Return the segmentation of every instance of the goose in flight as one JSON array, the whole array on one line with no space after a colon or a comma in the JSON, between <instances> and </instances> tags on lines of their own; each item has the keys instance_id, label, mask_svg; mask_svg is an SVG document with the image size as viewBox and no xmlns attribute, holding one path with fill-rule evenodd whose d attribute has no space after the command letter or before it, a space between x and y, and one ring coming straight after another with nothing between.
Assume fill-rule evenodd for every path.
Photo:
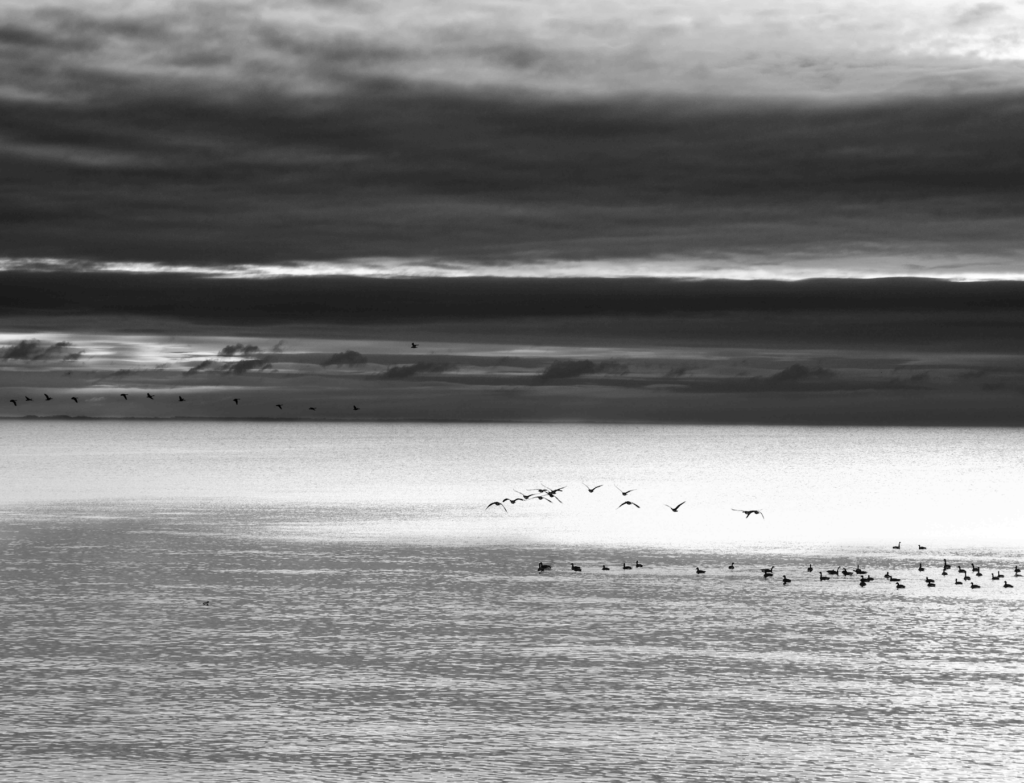
<instances>
[{"instance_id":1,"label":"goose in flight","mask_svg":"<svg viewBox=\"0 0 1024 783\"><path fill-rule=\"evenodd\" d=\"M616 488L624 497L633 492L637 490L633 489L632 489L624 491L617 487L617 485L616 484Z\"/></svg>"},{"instance_id":2,"label":"goose in flight","mask_svg":"<svg viewBox=\"0 0 1024 783\"><path fill-rule=\"evenodd\" d=\"M411 348L414 349L418 348L418 344L414 342L411 342Z\"/></svg>"},{"instance_id":3,"label":"goose in flight","mask_svg":"<svg viewBox=\"0 0 1024 783\"><path fill-rule=\"evenodd\" d=\"M360 410L361 409L357 406L353 405L353 410L356 411Z\"/></svg>"},{"instance_id":4,"label":"goose in flight","mask_svg":"<svg viewBox=\"0 0 1024 783\"><path fill-rule=\"evenodd\" d=\"M276 407L283 410L283 405L281 404L276 404Z\"/></svg>"},{"instance_id":5,"label":"goose in flight","mask_svg":"<svg viewBox=\"0 0 1024 783\"><path fill-rule=\"evenodd\" d=\"M317 410L316 407L309 407L308 410L316 412L315 411Z\"/></svg>"},{"instance_id":6,"label":"goose in flight","mask_svg":"<svg viewBox=\"0 0 1024 783\"><path fill-rule=\"evenodd\" d=\"M51 401L52 399L48 394L44 393L45 402L46 401Z\"/></svg>"},{"instance_id":7,"label":"goose in flight","mask_svg":"<svg viewBox=\"0 0 1024 783\"><path fill-rule=\"evenodd\" d=\"M183 402L186 400L180 395L179 394L178 400L179 402Z\"/></svg>"},{"instance_id":8,"label":"goose in flight","mask_svg":"<svg viewBox=\"0 0 1024 783\"><path fill-rule=\"evenodd\" d=\"M17 400L13 399L11 399L10 401L16 408L17 406Z\"/></svg>"},{"instance_id":9,"label":"goose in flight","mask_svg":"<svg viewBox=\"0 0 1024 783\"><path fill-rule=\"evenodd\" d=\"M764 520L764 514L759 510L754 509L750 510L738 509L733 508L732 510L740 512L745 514L745 518L749 518L753 514L761 515Z\"/></svg>"},{"instance_id":10,"label":"goose in flight","mask_svg":"<svg viewBox=\"0 0 1024 783\"><path fill-rule=\"evenodd\" d=\"M125 393L121 393L120 395L123 399L127 400L128 399L128 395Z\"/></svg>"},{"instance_id":11,"label":"goose in flight","mask_svg":"<svg viewBox=\"0 0 1024 783\"><path fill-rule=\"evenodd\" d=\"M593 488L589 487L584 481L584 486L587 488L588 492L592 494L595 491L603 486L604 485L597 485Z\"/></svg>"},{"instance_id":12,"label":"goose in flight","mask_svg":"<svg viewBox=\"0 0 1024 783\"><path fill-rule=\"evenodd\" d=\"M151 393L147 393L146 398L147 396L147 399L153 400L154 398Z\"/></svg>"},{"instance_id":13,"label":"goose in flight","mask_svg":"<svg viewBox=\"0 0 1024 783\"><path fill-rule=\"evenodd\" d=\"M33 401L31 397L25 396L25 401Z\"/></svg>"},{"instance_id":14,"label":"goose in flight","mask_svg":"<svg viewBox=\"0 0 1024 783\"><path fill-rule=\"evenodd\" d=\"M677 513L680 507L686 503L686 501L681 501L683 502L678 503L675 507L665 504L667 508L669 508L672 512Z\"/></svg>"},{"instance_id":15,"label":"goose in flight","mask_svg":"<svg viewBox=\"0 0 1024 783\"><path fill-rule=\"evenodd\" d=\"M640 507L639 505L627 500L620 504L619 509L623 506L631 506L635 507L639 509Z\"/></svg>"},{"instance_id":16,"label":"goose in flight","mask_svg":"<svg viewBox=\"0 0 1024 783\"><path fill-rule=\"evenodd\" d=\"M76 396L72 396L71 399L77 404L79 401L77 397Z\"/></svg>"},{"instance_id":17,"label":"goose in flight","mask_svg":"<svg viewBox=\"0 0 1024 783\"><path fill-rule=\"evenodd\" d=\"M499 506L507 513L508 513L507 509L502 502L498 501L494 501L486 506L485 510L493 506Z\"/></svg>"},{"instance_id":18,"label":"goose in flight","mask_svg":"<svg viewBox=\"0 0 1024 783\"><path fill-rule=\"evenodd\" d=\"M233 398L233 401L236 406L239 404L239 398Z\"/></svg>"}]
</instances>

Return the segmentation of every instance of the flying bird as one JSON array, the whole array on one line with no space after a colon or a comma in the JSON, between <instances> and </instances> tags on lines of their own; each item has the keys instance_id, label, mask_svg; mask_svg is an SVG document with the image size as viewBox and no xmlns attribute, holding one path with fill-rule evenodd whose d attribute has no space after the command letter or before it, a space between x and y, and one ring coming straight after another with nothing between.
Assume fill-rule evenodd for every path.
<instances>
[{"instance_id":1,"label":"flying bird","mask_svg":"<svg viewBox=\"0 0 1024 783\"><path fill-rule=\"evenodd\" d=\"M10 401L16 408L17 406L17 402L15 399L11 399Z\"/></svg>"},{"instance_id":2,"label":"flying bird","mask_svg":"<svg viewBox=\"0 0 1024 783\"><path fill-rule=\"evenodd\" d=\"M360 410L361 409L357 406L353 405L353 410L356 411Z\"/></svg>"},{"instance_id":3,"label":"flying bird","mask_svg":"<svg viewBox=\"0 0 1024 783\"><path fill-rule=\"evenodd\" d=\"M493 506L498 506L502 508L508 514L507 508L503 505L503 502L495 501L486 506L485 510Z\"/></svg>"},{"instance_id":4,"label":"flying bird","mask_svg":"<svg viewBox=\"0 0 1024 783\"><path fill-rule=\"evenodd\" d=\"M316 411L316 408L314 407L309 407L308 410L312 411Z\"/></svg>"},{"instance_id":5,"label":"flying bird","mask_svg":"<svg viewBox=\"0 0 1024 783\"><path fill-rule=\"evenodd\" d=\"M151 400L154 399L154 398L151 393L147 393L146 397Z\"/></svg>"},{"instance_id":6,"label":"flying bird","mask_svg":"<svg viewBox=\"0 0 1024 783\"><path fill-rule=\"evenodd\" d=\"M667 504L665 504L667 508L669 508L672 512L677 513L680 507L686 503L686 501L682 501L674 507Z\"/></svg>"},{"instance_id":7,"label":"flying bird","mask_svg":"<svg viewBox=\"0 0 1024 783\"><path fill-rule=\"evenodd\" d=\"M239 403L239 398L233 398L233 401L236 405L236 407Z\"/></svg>"},{"instance_id":8,"label":"flying bird","mask_svg":"<svg viewBox=\"0 0 1024 783\"><path fill-rule=\"evenodd\" d=\"M77 404L79 401L77 397L76 396L72 396L71 399Z\"/></svg>"},{"instance_id":9,"label":"flying bird","mask_svg":"<svg viewBox=\"0 0 1024 783\"><path fill-rule=\"evenodd\" d=\"M745 518L749 518L750 515L755 514L760 515L764 519L763 513L759 510L753 509L755 510L751 510L737 509L733 508L732 510L740 512L745 514Z\"/></svg>"},{"instance_id":10,"label":"flying bird","mask_svg":"<svg viewBox=\"0 0 1024 783\"><path fill-rule=\"evenodd\" d=\"M411 342L411 348L414 349L418 348L418 344L414 342Z\"/></svg>"},{"instance_id":11,"label":"flying bird","mask_svg":"<svg viewBox=\"0 0 1024 783\"><path fill-rule=\"evenodd\" d=\"M119 395L126 400L128 399L128 395L126 393L122 393Z\"/></svg>"},{"instance_id":12,"label":"flying bird","mask_svg":"<svg viewBox=\"0 0 1024 783\"><path fill-rule=\"evenodd\" d=\"M626 496L632 492L636 491L635 489L631 489L626 491L621 490L621 488L618 488L616 484L616 489L623 495L621 496Z\"/></svg>"},{"instance_id":13,"label":"flying bird","mask_svg":"<svg viewBox=\"0 0 1024 783\"><path fill-rule=\"evenodd\" d=\"M25 401L33 401L31 397L25 396Z\"/></svg>"},{"instance_id":14,"label":"flying bird","mask_svg":"<svg viewBox=\"0 0 1024 783\"><path fill-rule=\"evenodd\" d=\"M618 508L620 508L623 506L631 506L635 507L639 509L640 507L639 505L627 500L627 501L623 502Z\"/></svg>"},{"instance_id":15,"label":"flying bird","mask_svg":"<svg viewBox=\"0 0 1024 783\"><path fill-rule=\"evenodd\" d=\"M179 402L183 402L186 400L180 395L179 394L178 400Z\"/></svg>"},{"instance_id":16,"label":"flying bird","mask_svg":"<svg viewBox=\"0 0 1024 783\"><path fill-rule=\"evenodd\" d=\"M283 406L280 404L276 404L276 407L283 410Z\"/></svg>"},{"instance_id":17,"label":"flying bird","mask_svg":"<svg viewBox=\"0 0 1024 783\"><path fill-rule=\"evenodd\" d=\"M44 393L45 401L51 401L52 399L48 394Z\"/></svg>"},{"instance_id":18,"label":"flying bird","mask_svg":"<svg viewBox=\"0 0 1024 783\"><path fill-rule=\"evenodd\" d=\"M592 488L584 482L584 486L587 488L588 492L592 494L595 491L603 486L604 485L597 485Z\"/></svg>"}]
</instances>

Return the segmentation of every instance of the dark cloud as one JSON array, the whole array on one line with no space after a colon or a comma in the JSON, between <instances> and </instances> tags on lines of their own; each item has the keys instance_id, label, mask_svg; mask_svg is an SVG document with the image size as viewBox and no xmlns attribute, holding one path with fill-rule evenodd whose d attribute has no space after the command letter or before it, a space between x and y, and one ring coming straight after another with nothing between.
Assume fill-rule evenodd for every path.
<instances>
[{"instance_id":1,"label":"dark cloud","mask_svg":"<svg viewBox=\"0 0 1024 783\"><path fill-rule=\"evenodd\" d=\"M243 374L255 370L263 370L268 369L272 366L270 362L262 359L251 359L235 362L227 366L226 371L236 374Z\"/></svg>"},{"instance_id":2,"label":"dark cloud","mask_svg":"<svg viewBox=\"0 0 1024 783\"><path fill-rule=\"evenodd\" d=\"M1019 148L1024 99L1020 93L816 106L672 98L530 98L521 94L428 89L383 82L350 85L343 97L328 99L271 94L220 96L194 89L160 90L126 79L98 97L65 102L0 99L6 133L0 145L0 225L4 255L221 263L378 256L488 259L648 257L666 254L797 252L821 253L850 248L1008 253L1024 238L1018 217L1024 204L1024 159Z\"/></svg>"},{"instance_id":3,"label":"dark cloud","mask_svg":"<svg viewBox=\"0 0 1024 783\"><path fill-rule=\"evenodd\" d=\"M195 365L186 371L185 371L184 375L188 376L197 374L201 372L218 368L219 366L216 361L208 360L204 360Z\"/></svg>"},{"instance_id":4,"label":"dark cloud","mask_svg":"<svg viewBox=\"0 0 1024 783\"><path fill-rule=\"evenodd\" d=\"M48 344L38 340L30 339L25 339L5 348L0 347L0 360L43 361L58 359L65 361L72 361L81 357L83 352L72 350L73 346L70 342L64 341Z\"/></svg>"},{"instance_id":5,"label":"dark cloud","mask_svg":"<svg viewBox=\"0 0 1024 783\"><path fill-rule=\"evenodd\" d=\"M218 352L218 356L224 357L245 356L249 356L260 353L258 345L237 343L226 346Z\"/></svg>"},{"instance_id":6,"label":"dark cloud","mask_svg":"<svg viewBox=\"0 0 1024 783\"><path fill-rule=\"evenodd\" d=\"M347 351L335 353L322 362L322 366L340 366L366 364L367 359L364 355L356 351L348 350Z\"/></svg>"},{"instance_id":7,"label":"dark cloud","mask_svg":"<svg viewBox=\"0 0 1024 783\"><path fill-rule=\"evenodd\" d=\"M378 377L391 380L409 378L415 375L425 373L443 373L454 369L454 365L447 363L418 362L410 365L399 365L390 367Z\"/></svg>"},{"instance_id":8,"label":"dark cloud","mask_svg":"<svg viewBox=\"0 0 1024 783\"><path fill-rule=\"evenodd\" d=\"M766 381L770 383L781 384L792 383L808 379L819 379L832 377L835 373L822 367L810 368L802 364L796 363L768 377Z\"/></svg>"},{"instance_id":9,"label":"dark cloud","mask_svg":"<svg viewBox=\"0 0 1024 783\"><path fill-rule=\"evenodd\" d=\"M561 360L551 363L541 374L541 380L556 380L565 379L600 373L614 373L621 374L626 371L626 367L620 363L612 362L596 362L589 360Z\"/></svg>"}]
</instances>

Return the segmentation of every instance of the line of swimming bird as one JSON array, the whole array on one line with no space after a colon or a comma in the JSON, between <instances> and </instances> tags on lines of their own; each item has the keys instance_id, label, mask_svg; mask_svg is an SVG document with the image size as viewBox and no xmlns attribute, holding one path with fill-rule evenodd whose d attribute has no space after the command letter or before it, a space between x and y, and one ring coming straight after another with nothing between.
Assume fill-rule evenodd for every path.
<instances>
[{"instance_id":1,"label":"line of swimming bird","mask_svg":"<svg viewBox=\"0 0 1024 783\"><path fill-rule=\"evenodd\" d=\"M35 402L34 398L25 395L22 404ZM52 402L54 398L43 392L44 402ZM157 398L151 393L146 393L145 397L149 400L156 401ZM182 396L177 394L177 402L182 403L188 401ZM229 398L237 406L241 403L241 398ZM121 393L118 395L128 402L129 397L128 393ZM79 404L79 400L77 396L71 396L70 398L74 403ZM8 401L17 407L19 402L16 398ZM279 403L274 405L280 410L284 410L284 404ZM359 411L360 409L357 405L352 406L353 411ZM308 411L316 411L317 407L308 407Z\"/></svg>"},{"instance_id":2,"label":"line of swimming bird","mask_svg":"<svg viewBox=\"0 0 1024 783\"><path fill-rule=\"evenodd\" d=\"M859 587L867 587L869 583L876 579L858 565L851 572L847 567L818 571L820 581L830 581L832 576L845 577L859 576ZM968 583L972 589L980 589L981 585L974 582L965 569L957 564L951 564L944 558L941 576L947 576L950 569L955 567L965 580L955 579L955 585L961 585ZM897 590L906 588L902 577L896 577L886 571L883 578L895 585ZM1014 588L998 570L990 575L993 581L1003 580L1003 588ZM775 565L760 569L763 580L774 577ZM537 572L542 573L553 569L553 564L541 561L538 565ZM621 567L622 571L645 567L637 559L634 566L630 566L624 560ZM981 569L971 562L971 573L978 577L984 578ZM569 563L572 572L582 572L583 568L574 562ZM924 580L928 587L936 587L935 579L926 576ZM783 573L781 581L784 586L792 583L792 579ZM707 574L707 569L695 566L696 576ZM1014 566L1014 577L1021 577L1022 570L1020 566ZM918 564L918 572L925 572L924 562ZM600 571L609 571L613 569L602 563ZM813 564L809 564L806 571L813 574L815 570ZM731 562L726 570L735 571L735 562Z\"/></svg>"},{"instance_id":3,"label":"line of swimming bird","mask_svg":"<svg viewBox=\"0 0 1024 783\"><path fill-rule=\"evenodd\" d=\"M484 510L494 507L500 507L508 514L508 508L505 504L514 505L520 502L526 502L533 499L550 503L556 501L561 504L562 500L557 496L568 487L549 488L543 485L542 487L533 489L527 494L513 488L518 497L513 498L507 497L487 504ZM743 513L747 519L753 514L760 515L764 520L764 515L760 509L740 509L734 508L731 510ZM662 504L674 513L678 513L680 508L688 502L684 500L674 505ZM618 505L617 509L627 506L639 509L640 505L628 499ZM637 489L623 490L616 485L612 485L622 497L627 497ZM584 482L584 486L590 495L606 485L600 484L592 487Z\"/></svg>"}]
</instances>

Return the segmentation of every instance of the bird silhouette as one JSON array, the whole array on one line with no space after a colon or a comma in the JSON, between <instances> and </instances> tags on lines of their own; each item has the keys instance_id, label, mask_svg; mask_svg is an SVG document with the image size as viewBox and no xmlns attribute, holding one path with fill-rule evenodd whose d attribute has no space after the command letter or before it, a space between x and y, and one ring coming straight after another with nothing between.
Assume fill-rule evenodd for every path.
<instances>
[{"instance_id":1,"label":"bird silhouette","mask_svg":"<svg viewBox=\"0 0 1024 783\"><path fill-rule=\"evenodd\" d=\"M625 562L623 562L622 569L625 570L632 570L633 568L632 566L628 566Z\"/></svg>"},{"instance_id":2,"label":"bird silhouette","mask_svg":"<svg viewBox=\"0 0 1024 783\"><path fill-rule=\"evenodd\" d=\"M637 491L634 489L632 489L624 491L617 487L617 485L616 484L616 489L623 495L621 496L626 496L632 492Z\"/></svg>"},{"instance_id":3,"label":"bird silhouette","mask_svg":"<svg viewBox=\"0 0 1024 783\"><path fill-rule=\"evenodd\" d=\"M414 349L418 348L418 344L414 342L411 342L411 348Z\"/></svg>"},{"instance_id":4,"label":"bird silhouette","mask_svg":"<svg viewBox=\"0 0 1024 783\"><path fill-rule=\"evenodd\" d=\"M618 508L620 508L623 506L631 506L635 507L639 509L640 507L639 505L627 500L627 501L623 502Z\"/></svg>"},{"instance_id":5,"label":"bird silhouette","mask_svg":"<svg viewBox=\"0 0 1024 783\"><path fill-rule=\"evenodd\" d=\"M539 562L537 571L542 572L546 570L551 570L552 566L551 564L544 564L543 562Z\"/></svg>"},{"instance_id":6,"label":"bird silhouette","mask_svg":"<svg viewBox=\"0 0 1024 783\"><path fill-rule=\"evenodd\" d=\"M735 566L735 563L733 562L728 566L728 570L734 570Z\"/></svg>"},{"instance_id":7,"label":"bird silhouette","mask_svg":"<svg viewBox=\"0 0 1024 783\"><path fill-rule=\"evenodd\" d=\"M926 546L918 545L918 550L926 550L927 548Z\"/></svg>"},{"instance_id":8,"label":"bird silhouette","mask_svg":"<svg viewBox=\"0 0 1024 783\"><path fill-rule=\"evenodd\" d=\"M151 393L147 393L146 398L147 396L147 399L153 400L154 398L152 394Z\"/></svg>"},{"instance_id":9,"label":"bird silhouette","mask_svg":"<svg viewBox=\"0 0 1024 783\"><path fill-rule=\"evenodd\" d=\"M120 396L126 400L128 399L128 395L125 393L121 393Z\"/></svg>"},{"instance_id":10,"label":"bird silhouette","mask_svg":"<svg viewBox=\"0 0 1024 783\"><path fill-rule=\"evenodd\" d=\"M635 562L635 566L636 568L640 568L644 567L637 559Z\"/></svg>"},{"instance_id":11,"label":"bird silhouette","mask_svg":"<svg viewBox=\"0 0 1024 783\"><path fill-rule=\"evenodd\" d=\"M706 570L696 567L696 573L697 575L701 575L706 573Z\"/></svg>"},{"instance_id":12,"label":"bird silhouette","mask_svg":"<svg viewBox=\"0 0 1024 783\"><path fill-rule=\"evenodd\" d=\"M276 407L283 410L283 408L282 404L276 404Z\"/></svg>"},{"instance_id":13,"label":"bird silhouette","mask_svg":"<svg viewBox=\"0 0 1024 783\"><path fill-rule=\"evenodd\" d=\"M665 504L667 508L669 508L672 512L677 513L680 507L686 503L686 501L682 501L674 507L667 504Z\"/></svg>"},{"instance_id":14,"label":"bird silhouette","mask_svg":"<svg viewBox=\"0 0 1024 783\"><path fill-rule=\"evenodd\" d=\"M76 396L72 396L71 399L77 404L79 401L77 397Z\"/></svg>"},{"instance_id":15,"label":"bird silhouette","mask_svg":"<svg viewBox=\"0 0 1024 783\"><path fill-rule=\"evenodd\" d=\"M604 485L597 485L593 488L589 487L585 482L584 485L587 488L588 492L592 494L595 491L603 486Z\"/></svg>"},{"instance_id":16,"label":"bird silhouette","mask_svg":"<svg viewBox=\"0 0 1024 783\"><path fill-rule=\"evenodd\" d=\"M16 408L17 406L17 402L15 399L11 399L10 401Z\"/></svg>"},{"instance_id":17,"label":"bird silhouette","mask_svg":"<svg viewBox=\"0 0 1024 783\"><path fill-rule=\"evenodd\" d=\"M901 540L898 544L892 547L893 550L900 550L901 548Z\"/></svg>"},{"instance_id":18,"label":"bird silhouette","mask_svg":"<svg viewBox=\"0 0 1024 783\"><path fill-rule=\"evenodd\" d=\"M764 514L759 510L749 510L739 509L733 508L732 510L740 512L745 514L745 518L749 518L753 514L761 515L764 520Z\"/></svg>"},{"instance_id":19,"label":"bird silhouette","mask_svg":"<svg viewBox=\"0 0 1024 783\"><path fill-rule=\"evenodd\" d=\"M792 580L790 579L785 575L784 575L781 583L785 585L791 583Z\"/></svg>"},{"instance_id":20,"label":"bird silhouette","mask_svg":"<svg viewBox=\"0 0 1024 783\"><path fill-rule=\"evenodd\" d=\"M239 404L239 398L233 398L233 401L236 406Z\"/></svg>"},{"instance_id":21,"label":"bird silhouette","mask_svg":"<svg viewBox=\"0 0 1024 783\"><path fill-rule=\"evenodd\" d=\"M33 401L31 397L25 396L25 401Z\"/></svg>"},{"instance_id":22,"label":"bird silhouette","mask_svg":"<svg viewBox=\"0 0 1024 783\"><path fill-rule=\"evenodd\" d=\"M824 576L820 570L819 573L819 580L822 581L829 581L831 577Z\"/></svg>"},{"instance_id":23,"label":"bird silhouette","mask_svg":"<svg viewBox=\"0 0 1024 783\"><path fill-rule=\"evenodd\" d=\"M316 408L314 407L309 407L308 410L312 411L316 411Z\"/></svg>"},{"instance_id":24,"label":"bird silhouette","mask_svg":"<svg viewBox=\"0 0 1024 783\"><path fill-rule=\"evenodd\" d=\"M574 564L575 563L570 563L572 571L577 572L581 572L582 568L581 567Z\"/></svg>"},{"instance_id":25,"label":"bird silhouette","mask_svg":"<svg viewBox=\"0 0 1024 783\"><path fill-rule=\"evenodd\" d=\"M507 507L506 509L502 502L498 501L494 501L487 505L485 510L493 506L498 506L502 508L508 514Z\"/></svg>"},{"instance_id":26,"label":"bird silhouette","mask_svg":"<svg viewBox=\"0 0 1024 783\"><path fill-rule=\"evenodd\" d=\"M51 401L52 399L48 394L44 393L45 402L46 401Z\"/></svg>"},{"instance_id":27,"label":"bird silhouette","mask_svg":"<svg viewBox=\"0 0 1024 783\"><path fill-rule=\"evenodd\" d=\"M608 566L603 564L601 570L604 571L609 571L610 569Z\"/></svg>"},{"instance_id":28,"label":"bird silhouette","mask_svg":"<svg viewBox=\"0 0 1024 783\"><path fill-rule=\"evenodd\" d=\"M186 400L180 395L179 394L178 400L179 402L183 402Z\"/></svg>"},{"instance_id":29,"label":"bird silhouette","mask_svg":"<svg viewBox=\"0 0 1024 783\"><path fill-rule=\"evenodd\" d=\"M353 410L356 411L360 410L361 409L357 406L353 405Z\"/></svg>"}]
</instances>

